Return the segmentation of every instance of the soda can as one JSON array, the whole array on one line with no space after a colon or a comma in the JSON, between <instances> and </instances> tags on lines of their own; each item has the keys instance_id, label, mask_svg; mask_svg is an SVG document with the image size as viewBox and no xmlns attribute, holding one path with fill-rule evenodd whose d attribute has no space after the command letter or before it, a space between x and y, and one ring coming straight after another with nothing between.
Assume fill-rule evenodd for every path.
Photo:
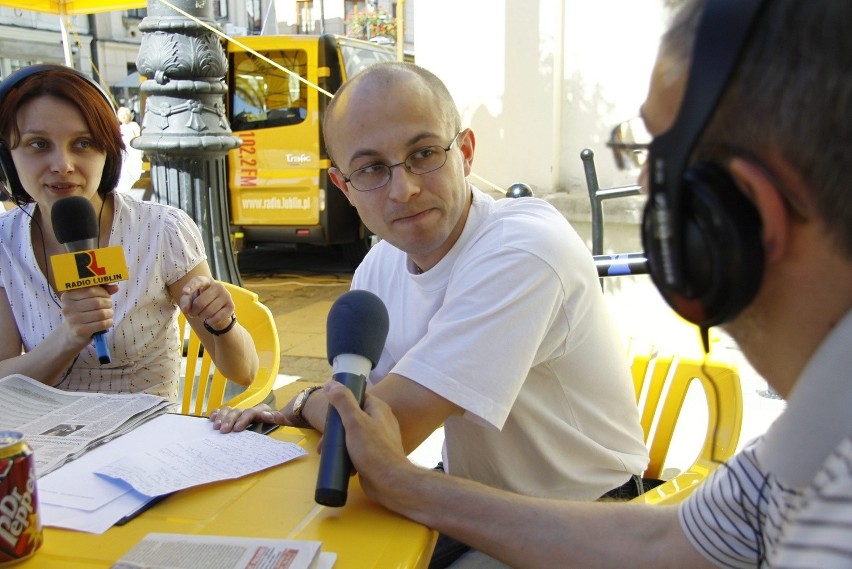
<instances>
[{"instance_id":1,"label":"soda can","mask_svg":"<svg viewBox=\"0 0 852 569\"><path fill-rule=\"evenodd\" d=\"M35 463L32 449L19 432L9 431L0 431L0 567L14 564L33 555L42 544L43 536L37 501Z\"/></svg>"}]
</instances>

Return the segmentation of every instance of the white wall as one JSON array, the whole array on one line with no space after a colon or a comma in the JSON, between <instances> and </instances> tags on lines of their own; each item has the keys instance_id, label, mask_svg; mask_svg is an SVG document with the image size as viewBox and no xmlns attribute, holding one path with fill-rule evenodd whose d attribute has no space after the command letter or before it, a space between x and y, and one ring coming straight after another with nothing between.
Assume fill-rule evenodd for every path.
<instances>
[{"instance_id":1,"label":"white wall","mask_svg":"<svg viewBox=\"0 0 852 569\"><path fill-rule=\"evenodd\" d=\"M614 124L636 115L647 90L648 79L665 19L662 0L470 0L431 0L418 3L416 14L418 33L416 48L417 62L435 72L447 83L461 111L466 125L474 128L478 141L474 172L502 189L517 181L528 183L539 193L555 190L586 191L579 152L586 146L595 151L599 182L604 187L633 183L634 174L617 173L605 143Z\"/></svg>"}]
</instances>

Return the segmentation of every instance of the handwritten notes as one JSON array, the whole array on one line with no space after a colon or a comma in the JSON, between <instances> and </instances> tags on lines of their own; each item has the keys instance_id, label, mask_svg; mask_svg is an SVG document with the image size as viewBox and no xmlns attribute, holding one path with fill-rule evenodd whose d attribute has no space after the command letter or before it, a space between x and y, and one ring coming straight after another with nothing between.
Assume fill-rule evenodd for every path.
<instances>
[{"instance_id":1,"label":"handwritten notes","mask_svg":"<svg viewBox=\"0 0 852 569\"><path fill-rule=\"evenodd\" d=\"M275 440L267 436L247 431L179 442L156 449L127 455L116 461L97 469L95 473L101 476L124 481L142 494L153 497L190 487L221 480L233 479L277 465L305 455L306 451L298 445Z\"/></svg>"}]
</instances>

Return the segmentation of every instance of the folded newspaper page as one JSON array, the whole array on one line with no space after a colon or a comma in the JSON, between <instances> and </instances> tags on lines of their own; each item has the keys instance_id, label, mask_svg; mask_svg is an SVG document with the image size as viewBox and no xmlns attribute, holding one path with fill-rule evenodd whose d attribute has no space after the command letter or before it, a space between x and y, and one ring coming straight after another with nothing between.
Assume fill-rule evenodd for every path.
<instances>
[{"instance_id":1,"label":"folded newspaper page","mask_svg":"<svg viewBox=\"0 0 852 569\"><path fill-rule=\"evenodd\" d=\"M160 569L256 569L260 568L303 569L332 568L337 555L321 552L321 542L293 540L150 533L125 554L111 569L145 569L153 567Z\"/></svg>"},{"instance_id":2,"label":"folded newspaper page","mask_svg":"<svg viewBox=\"0 0 852 569\"><path fill-rule=\"evenodd\" d=\"M0 430L11 430L21 432L34 451L37 477L41 477L91 449L133 429L138 425L169 410L175 404L162 397L146 394L111 394L72 392L56 389L28 377L16 374L0 379Z\"/></svg>"}]
</instances>

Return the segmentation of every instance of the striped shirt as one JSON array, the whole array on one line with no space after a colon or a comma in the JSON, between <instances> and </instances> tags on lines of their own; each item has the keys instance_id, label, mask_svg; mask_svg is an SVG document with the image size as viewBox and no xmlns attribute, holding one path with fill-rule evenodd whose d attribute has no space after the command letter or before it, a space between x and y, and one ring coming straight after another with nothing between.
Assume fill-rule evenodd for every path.
<instances>
[{"instance_id":1,"label":"striped shirt","mask_svg":"<svg viewBox=\"0 0 852 569\"><path fill-rule=\"evenodd\" d=\"M787 409L762 437L718 469L679 509L681 525L688 539L709 560L721 567L741 568L754 567L831 569L852 567L852 380L852 313L848 313L822 344L805 368L788 400Z\"/></svg>"}]
</instances>

